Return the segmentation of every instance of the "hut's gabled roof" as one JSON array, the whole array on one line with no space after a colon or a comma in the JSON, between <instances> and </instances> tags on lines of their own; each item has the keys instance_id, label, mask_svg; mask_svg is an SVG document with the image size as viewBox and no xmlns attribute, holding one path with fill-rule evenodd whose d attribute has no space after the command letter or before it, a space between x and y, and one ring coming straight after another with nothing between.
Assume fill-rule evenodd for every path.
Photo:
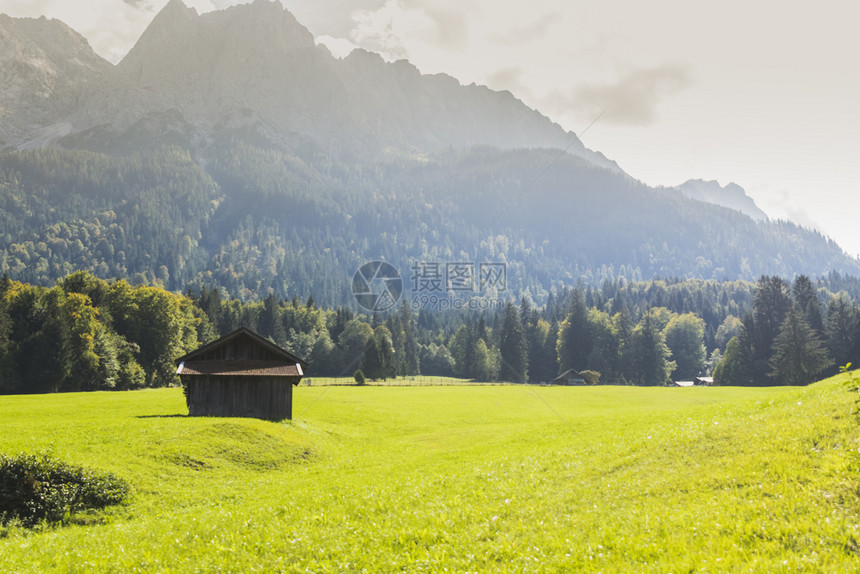
<instances>
[{"instance_id":1,"label":"hut's gabled roof","mask_svg":"<svg viewBox=\"0 0 860 574\"><path fill-rule=\"evenodd\" d=\"M276 361L237 360L232 361L220 360L206 360L200 361L181 362L177 374L188 375L240 376L274 376L301 377L304 373L299 363L287 363Z\"/></svg>"},{"instance_id":2,"label":"hut's gabled roof","mask_svg":"<svg viewBox=\"0 0 860 574\"><path fill-rule=\"evenodd\" d=\"M239 371L251 371L246 374L264 374L253 371L266 370L269 374L300 375L308 367L308 363L302 359L246 328L242 327L235 331L203 346L175 360L176 365L186 363L185 368L190 375L190 368L200 371L200 374L217 374L211 369L217 369L220 374L240 374ZM247 360L227 361L217 361L207 360L207 356L220 347L226 346L233 342L243 338L263 348L278 360L272 361ZM288 373L273 372L272 369L281 369L288 368L284 363L299 366L294 372ZM236 365L227 367L228 362ZM230 372L223 372L226 367ZM216 362L219 366L213 366ZM193 366L187 363L194 363Z\"/></svg>"}]
</instances>

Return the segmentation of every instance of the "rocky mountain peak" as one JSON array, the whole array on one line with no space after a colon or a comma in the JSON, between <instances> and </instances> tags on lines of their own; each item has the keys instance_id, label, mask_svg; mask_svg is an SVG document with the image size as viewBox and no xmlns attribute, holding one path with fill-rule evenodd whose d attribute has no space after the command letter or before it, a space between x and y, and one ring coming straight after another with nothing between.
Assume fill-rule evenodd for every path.
<instances>
[{"instance_id":1,"label":"rocky mountain peak","mask_svg":"<svg viewBox=\"0 0 860 574\"><path fill-rule=\"evenodd\" d=\"M167 59L183 57L181 53L177 53L177 38L187 38L194 35L194 28L198 15L195 9L187 7L181 0L170 0L166 6L159 12L129 52L118 65L118 69L125 73L135 72L140 76L144 76L149 68Z\"/></svg>"},{"instance_id":2,"label":"rocky mountain peak","mask_svg":"<svg viewBox=\"0 0 860 574\"><path fill-rule=\"evenodd\" d=\"M170 21L175 19L180 21L195 17L198 15L196 9L192 7L188 7L182 0L169 0L153 21L153 23L160 20Z\"/></svg>"},{"instance_id":3,"label":"rocky mountain peak","mask_svg":"<svg viewBox=\"0 0 860 574\"><path fill-rule=\"evenodd\" d=\"M217 48L216 53L220 56L236 51L246 53L252 50L277 52L315 45L313 35L303 26L278 1L256 0L249 4L239 4L224 10L198 14L194 8L187 7L181 0L171 0L157 15L122 63L121 67L133 67L142 60L157 61L166 54L171 54L173 58L199 57L200 50ZM177 52L182 48L186 52Z\"/></svg>"},{"instance_id":4,"label":"rocky mountain peak","mask_svg":"<svg viewBox=\"0 0 860 574\"><path fill-rule=\"evenodd\" d=\"M260 67L270 60L285 57L289 52L303 48L315 48L314 37L280 3L267 0L257 0L250 4L236 5L225 10L199 14L180 0L171 0L158 14L126 57L117 66L123 82L139 82L143 87L168 86L179 81L185 90L194 90L194 81L206 78L206 83L211 84L208 78L214 74L231 75L238 80L248 68Z\"/></svg>"},{"instance_id":5,"label":"rocky mountain peak","mask_svg":"<svg viewBox=\"0 0 860 574\"><path fill-rule=\"evenodd\" d=\"M0 13L0 107L0 148L6 143L24 138L39 127L52 124L71 111L78 102L84 88L97 80L112 68L111 64L97 55L85 38L60 21L46 18L12 18Z\"/></svg>"},{"instance_id":6,"label":"rocky mountain peak","mask_svg":"<svg viewBox=\"0 0 860 574\"><path fill-rule=\"evenodd\" d=\"M699 179L694 179L686 182L675 188L689 198L725 207L739 211L757 221L768 221L768 215L758 207L755 202L742 187L734 183L730 183L723 187L716 181L707 181Z\"/></svg>"}]
</instances>

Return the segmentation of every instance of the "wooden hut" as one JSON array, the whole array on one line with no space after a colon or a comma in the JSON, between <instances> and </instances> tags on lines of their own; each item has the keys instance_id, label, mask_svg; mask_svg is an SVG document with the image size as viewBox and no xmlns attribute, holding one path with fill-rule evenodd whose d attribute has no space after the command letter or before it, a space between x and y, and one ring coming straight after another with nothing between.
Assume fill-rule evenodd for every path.
<instances>
[{"instance_id":1,"label":"wooden hut","mask_svg":"<svg viewBox=\"0 0 860 574\"><path fill-rule=\"evenodd\" d=\"M178 359L178 373L184 387L190 416L250 417L268 420L292 419L292 390L300 381L308 364L301 359L246 328L241 328Z\"/></svg>"},{"instance_id":2,"label":"wooden hut","mask_svg":"<svg viewBox=\"0 0 860 574\"><path fill-rule=\"evenodd\" d=\"M573 369L568 369L552 381L555 385L583 385L586 381L579 372Z\"/></svg>"}]
</instances>

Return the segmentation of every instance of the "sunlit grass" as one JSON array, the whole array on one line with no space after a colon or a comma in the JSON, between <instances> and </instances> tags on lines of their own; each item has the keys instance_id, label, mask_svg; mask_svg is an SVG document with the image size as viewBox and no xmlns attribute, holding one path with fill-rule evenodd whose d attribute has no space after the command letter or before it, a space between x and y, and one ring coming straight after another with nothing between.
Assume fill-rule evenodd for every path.
<instances>
[{"instance_id":1,"label":"sunlit grass","mask_svg":"<svg viewBox=\"0 0 860 574\"><path fill-rule=\"evenodd\" d=\"M415 376L403 376L382 380L366 380L363 386L384 386L388 387L397 386L468 386L474 385L481 386L508 386L512 383L494 382L487 382L451 377L419 375ZM299 384L303 386L359 386L354 377L307 377Z\"/></svg>"},{"instance_id":2,"label":"sunlit grass","mask_svg":"<svg viewBox=\"0 0 860 574\"><path fill-rule=\"evenodd\" d=\"M244 419L188 418L180 389L0 398L0 453L49 452L56 458L116 473L134 484L132 504L111 511L105 524L68 527L36 533L13 531L0 542L0 572L222 571L227 572L556 571L649 572L846 572L858 568L860 505L858 498L858 424L852 413L854 399L837 379L800 389L460 386L408 387L301 386L295 390L294 421L280 424Z\"/></svg>"}]
</instances>

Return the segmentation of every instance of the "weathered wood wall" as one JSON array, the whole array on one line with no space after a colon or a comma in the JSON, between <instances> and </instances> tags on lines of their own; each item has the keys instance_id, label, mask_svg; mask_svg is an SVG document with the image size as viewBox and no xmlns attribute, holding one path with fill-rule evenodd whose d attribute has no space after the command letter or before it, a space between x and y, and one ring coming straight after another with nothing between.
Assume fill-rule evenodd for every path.
<instances>
[{"instance_id":1,"label":"weathered wood wall","mask_svg":"<svg viewBox=\"0 0 860 574\"><path fill-rule=\"evenodd\" d=\"M217 376L191 376L185 381L187 402L190 416L250 417L276 421L292 418L292 391L295 380L291 377Z\"/></svg>"}]
</instances>

